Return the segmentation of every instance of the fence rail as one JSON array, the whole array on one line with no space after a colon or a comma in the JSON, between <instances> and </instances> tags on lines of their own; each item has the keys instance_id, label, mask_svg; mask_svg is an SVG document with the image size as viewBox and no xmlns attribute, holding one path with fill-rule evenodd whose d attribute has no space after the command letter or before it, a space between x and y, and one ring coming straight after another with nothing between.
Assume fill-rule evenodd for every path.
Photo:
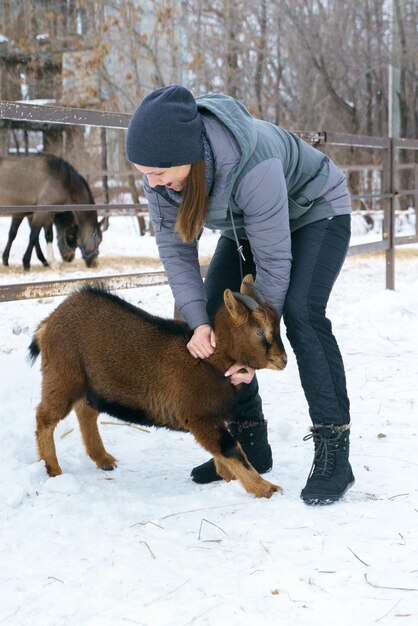
<instances>
[{"instance_id":1,"label":"fence rail","mask_svg":"<svg viewBox=\"0 0 418 626\"><path fill-rule=\"evenodd\" d=\"M381 172L383 181L381 193L353 194L353 200L371 199L383 201L383 217L382 240L350 246L349 255L379 251L386 251L386 287L394 290L395 276L395 246L418 242L418 222L417 218L418 202L418 140L408 139L396 139L323 131L319 132L297 131L296 134L313 145L323 147L330 146L373 149L383 151L383 163L363 165L347 165L346 172L356 172L374 169ZM0 119L41 123L48 123L98 127L125 130L131 118L129 114L106 112L75 108L0 101ZM94 278L36 282L0 286L0 302L25 299L67 295L74 287L87 283L99 283L113 289L119 289L160 285L167 282L164 272L151 272L113 276L109 275ZM401 196L413 196L415 200L415 234L399 237L395 237L395 216ZM105 215L115 213L133 212L139 216L146 214L146 204L96 204L94 205L77 205L77 211L99 210ZM17 213L45 211L64 212L74 207L59 205L0 206L0 215L9 216ZM397 184L399 171L410 169L415 172L413 189L399 189ZM416 150L415 164L399 163L400 150Z\"/></svg>"},{"instance_id":2,"label":"fence rail","mask_svg":"<svg viewBox=\"0 0 418 626\"><path fill-rule=\"evenodd\" d=\"M0 101L0 119L5 119L17 121L24 121L42 123L52 123L72 125L103 127L115 129L126 129L130 119L130 115L121 113L104 112L93 110L46 105L37 105L18 102Z\"/></svg>"},{"instance_id":3,"label":"fence rail","mask_svg":"<svg viewBox=\"0 0 418 626\"><path fill-rule=\"evenodd\" d=\"M0 287L0 302L41 298L67 295L72 292L74 288L93 283L103 285L110 289L120 289L135 288L149 286L155 286L166 284L167 280L165 272L160 271L158 272L153 272L117 275L107 275L102 277L75 279L68 279L60 281L41 281L29 283L5 285Z\"/></svg>"},{"instance_id":4,"label":"fence rail","mask_svg":"<svg viewBox=\"0 0 418 626\"><path fill-rule=\"evenodd\" d=\"M0 205L0 216L12 216L18 213L49 212L65 212L69 210L70 205ZM147 205L143 204L93 204L76 204L76 210L81 212L90 211L93 209L101 211L115 211L127 209L134 209L137 215L148 215ZM70 207L74 208L75 204Z\"/></svg>"}]
</instances>

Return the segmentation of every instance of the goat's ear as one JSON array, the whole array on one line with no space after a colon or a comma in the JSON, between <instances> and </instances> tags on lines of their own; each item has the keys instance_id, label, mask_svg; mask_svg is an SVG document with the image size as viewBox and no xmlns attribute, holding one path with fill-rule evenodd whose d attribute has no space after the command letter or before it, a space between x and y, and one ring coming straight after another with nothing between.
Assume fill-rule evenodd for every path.
<instances>
[{"instance_id":1,"label":"goat's ear","mask_svg":"<svg viewBox=\"0 0 418 626\"><path fill-rule=\"evenodd\" d=\"M236 325L241 325L245 324L248 318L249 312L246 306L241 302L236 299L234 295L230 289L226 289L224 292L224 302L227 309L231 317Z\"/></svg>"}]
</instances>

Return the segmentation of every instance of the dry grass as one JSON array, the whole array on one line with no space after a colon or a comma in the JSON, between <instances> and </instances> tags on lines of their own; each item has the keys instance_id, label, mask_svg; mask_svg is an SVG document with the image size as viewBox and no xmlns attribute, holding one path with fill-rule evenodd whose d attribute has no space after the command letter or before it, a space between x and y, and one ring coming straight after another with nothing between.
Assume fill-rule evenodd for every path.
<instances>
[{"instance_id":1,"label":"dry grass","mask_svg":"<svg viewBox=\"0 0 418 626\"><path fill-rule=\"evenodd\" d=\"M413 259L418 258L418 247L412 247L404 245L405 246L396 246L396 259ZM357 258L370 258L379 257L383 258L385 254L385 251L378 251L370 253L353 255L349 256L347 260Z\"/></svg>"},{"instance_id":2,"label":"dry grass","mask_svg":"<svg viewBox=\"0 0 418 626\"><path fill-rule=\"evenodd\" d=\"M99 261L99 266L106 266L110 265L115 267L119 267L123 270L125 266L134 267L138 267L138 266L158 271L164 270L162 264L158 259L149 257L135 256L102 256Z\"/></svg>"},{"instance_id":3,"label":"dry grass","mask_svg":"<svg viewBox=\"0 0 418 626\"><path fill-rule=\"evenodd\" d=\"M142 256L101 256L99 260L99 265L97 269L97 275L119 273L123 274L148 271L163 271L164 268L159 260L155 258ZM18 274L30 281L30 276L36 274L36 280L49 280L50 268L45 268L34 259L29 273L24 271L19 259L8 267L0 266L0 276L4 278L9 274ZM77 258L71 263L65 263L59 260L52 269L61 273L69 277L74 273L86 270L84 262L81 258ZM418 258L418 246L409 246L405 245L396 247L396 260L412 260ZM384 251L378 251L373 253L352 255L347 258L347 262L351 259L364 259L376 257L380 257L384 260ZM210 264L211 256L201 256L199 259L202 266ZM87 270L90 272L95 273L94 270Z\"/></svg>"},{"instance_id":4,"label":"dry grass","mask_svg":"<svg viewBox=\"0 0 418 626\"><path fill-rule=\"evenodd\" d=\"M418 247L415 248L411 247L404 246L400 246L396 248L396 257L400 259L411 259L418 258Z\"/></svg>"},{"instance_id":5,"label":"dry grass","mask_svg":"<svg viewBox=\"0 0 418 626\"><path fill-rule=\"evenodd\" d=\"M132 273L136 269L140 271L163 271L163 266L159 260L151 257L127 256L101 256L99 259L99 264L96 271L101 274L105 270L114 271L122 273ZM24 271L20 260L12 263L7 267L0 265L0 275L15 274L20 274L29 278L33 273L42 273L42 280L47 280L51 270L69 274L86 270L86 266L84 262L81 258L76 258L72 263L65 263L61 261L57 261L52 268L44 267L35 260L32 262L30 272ZM95 272L91 268L88 272Z\"/></svg>"}]
</instances>

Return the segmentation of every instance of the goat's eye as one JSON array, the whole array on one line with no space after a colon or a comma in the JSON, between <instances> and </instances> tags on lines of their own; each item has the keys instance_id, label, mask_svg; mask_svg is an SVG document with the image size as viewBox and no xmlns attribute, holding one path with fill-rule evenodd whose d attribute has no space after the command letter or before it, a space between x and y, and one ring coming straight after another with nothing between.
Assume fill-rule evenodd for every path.
<instances>
[{"instance_id":1,"label":"goat's eye","mask_svg":"<svg viewBox=\"0 0 418 626\"><path fill-rule=\"evenodd\" d=\"M257 335L259 336L263 336L264 334L263 330L261 329L257 329Z\"/></svg>"}]
</instances>

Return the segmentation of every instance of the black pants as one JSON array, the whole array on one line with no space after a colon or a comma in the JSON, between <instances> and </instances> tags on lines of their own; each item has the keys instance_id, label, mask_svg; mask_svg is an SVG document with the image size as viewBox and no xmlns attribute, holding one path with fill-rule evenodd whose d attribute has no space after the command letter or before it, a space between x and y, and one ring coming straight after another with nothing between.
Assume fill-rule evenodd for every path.
<instances>
[{"instance_id":1,"label":"black pants","mask_svg":"<svg viewBox=\"0 0 418 626\"><path fill-rule=\"evenodd\" d=\"M292 234L292 265L290 282L284 306L283 317L289 341L296 356L300 377L313 423L330 424L344 424L349 422L349 405L343 361L329 321L325 315L327 303L334 283L340 271L347 252L350 236L350 215L344 215L318 221L301 228ZM224 289L229 288L238 292L241 282L240 264L235 242L221 235L204 282L208 298L207 310L211 320L222 302ZM251 383L243 386L236 396L236 404L231 420L239 421L263 421L262 405L258 390L258 383L255 376ZM243 275L251 272L255 277L256 269L248 241L241 241L245 258L242 264Z\"/></svg>"}]
</instances>

